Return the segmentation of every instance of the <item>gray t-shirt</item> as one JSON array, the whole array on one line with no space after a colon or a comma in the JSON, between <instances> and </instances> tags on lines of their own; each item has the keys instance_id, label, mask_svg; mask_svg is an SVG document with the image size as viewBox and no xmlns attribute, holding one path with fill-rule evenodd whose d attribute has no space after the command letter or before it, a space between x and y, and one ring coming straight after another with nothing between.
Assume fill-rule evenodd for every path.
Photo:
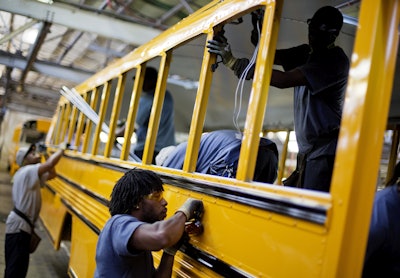
<instances>
[{"instance_id":1,"label":"gray t-shirt","mask_svg":"<svg viewBox=\"0 0 400 278\"><path fill-rule=\"evenodd\" d=\"M38 174L40 163L21 167L15 174L13 180L12 197L14 206L26 215L32 223L35 223L38 218L41 207L41 197L40 184L41 182ZM17 233L22 230L31 234L31 228L27 222L13 211L11 211L6 222L6 233Z\"/></svg>"},{"instance_id":2,"label":"gray t-shirt","mask_svg":"<svg viewBox=\"0 0 400 278\"><path fill-rule=\"evenodd\" d=\"M316 52L310 53L310 47L307 45L301 45L296 47L278 51L285 71L297 68L303 73L310 86L301 86L295 87L294 98L294 122L296 137L300 153L307 153L312 151L308 158L316 157L320 155L334 155L336 149L337 137L340 126L343 105L349 67L349 61L346 55L340 47L334 47Z\"/></svg>"},{"instance_id":3,"label":"gray t-shirt","mask_svg":"<svg viewBox=\"0 0 400 278\"><path fill-rule=\"evenodd\" d=\"M151 251L135 250L130 250L128 247L128 243L131 236L139 226L145 223L132 216L124 214L122 215L115 215L109 219L100 234L99 237L96 250L96 268L94 277L139 277L141 278L152 277L155 271L152 254Z\"/></svg>"}]
</instances>

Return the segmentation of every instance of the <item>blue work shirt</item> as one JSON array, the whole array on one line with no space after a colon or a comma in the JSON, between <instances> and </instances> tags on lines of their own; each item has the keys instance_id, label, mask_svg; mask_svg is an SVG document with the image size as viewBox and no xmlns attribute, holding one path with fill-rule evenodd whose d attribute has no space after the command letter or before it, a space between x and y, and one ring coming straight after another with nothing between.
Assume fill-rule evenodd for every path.
<instances>
[{"instance_id":1,"label":"blue work shirt","mask_svg":"<svg viewBox=\"0 0 400 278\"><path fill-rule=\"evenodd\" d=\"M400 197L397 185L394 185L377 192L375 197L370 226L367 248L364 263L363 278L372 277L383 277L387 278L396 277L400 277Z\"/></svg>"},{"instance_id":2,"label":"blue work shirt","mask_svg":"<svg viewBox=\"0 0 400 278\"><path fill-rule=\"evenodd\" d=\"M321 155L334 155L336 150L337 139L341 121L342 110L347 82L349 67L349 62L348 58L342 49L337 46L316 52L312 52L307 43L299 46L282 50L278 50L282 61L282 65L285 71L291 70L297 68L303 73L308 82L309 86L298 86L294 88L294 126L299 149L299 153L309 153L312 149L312 154L309 154L309 159L317 157Z\"/></svg>"},{"instance_id":3,"label":"blue work shirt","mask_svg":"<svg viewBox=\"0 0 400 278\"><path fill-rule=\"evenodd\" d=\"M175 145L174 111L173 99L169 91L165 91L165 97L161 114L156 143L155 146L155 151L158 152L163 148L171 145ZM135 123L136 121L137 128L136 132L137 138L137 142L134 147L134 150L143 151L145 143L150 117L151 110L153 105L154 94L151 92L143 92L140 98L138 110Z\"/></svg>"}]
</instances>

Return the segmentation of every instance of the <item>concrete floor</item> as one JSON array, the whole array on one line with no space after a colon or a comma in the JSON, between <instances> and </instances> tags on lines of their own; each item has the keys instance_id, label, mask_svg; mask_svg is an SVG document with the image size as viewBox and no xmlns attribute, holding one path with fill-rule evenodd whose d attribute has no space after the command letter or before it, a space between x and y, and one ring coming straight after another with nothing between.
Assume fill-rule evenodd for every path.
<instances>
[{"instance_id":1,"label":"concrete floor","mask_svg":"<svg viewBox=\"0 0 400 278\"><path fill-rule=\"evenodd\" d=\"M68 277L68 261L69 259L67 250L62 248L58 251L54 250L49 238L44 229L40 224L36 229L42 240L38 248L35 253L31 254L29 267L27 277L30 278L41 278ZM5 170L1 170L0 173L0 277L4 276L5 261L4 252L5 228L5 222L8 214L12 208L11 190L12 186L10 182L10 177Z\"/></svg>"}]
</instances>

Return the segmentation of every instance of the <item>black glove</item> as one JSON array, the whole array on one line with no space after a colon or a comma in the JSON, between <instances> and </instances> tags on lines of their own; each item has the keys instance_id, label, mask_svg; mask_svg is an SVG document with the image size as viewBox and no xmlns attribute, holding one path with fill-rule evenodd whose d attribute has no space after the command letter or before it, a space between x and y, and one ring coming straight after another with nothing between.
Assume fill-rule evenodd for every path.
<instances>
[{"instance_id":1,"label":"black glove","mask_svg":"<svg viewBox=\"0 0 400 278\"><path fill-rule=\"evenodd\" d=\"M209 54L210 53L216 54L220 56L222 59L222 61L227 67L232 68L236 60L236 59L232 54L229 43L227 41L226 37L222 35L218 35L214 36L213 40L209 40L207 46Z\"/></svg>"},{"instance_id":2,"label":"black glove","mask_svg":"<svg viewBox=\"0 0 400 278\"><path fill-rule=\"evenodd\" d=\"M200 200L190 198L186 200L186 202L177 210L182 212L186 215L187 221L188 221L194 218L196 219L200 219L204 211L204 209L203 202Z\"/></svg>"},{"instance_id":3,"label":"black glove","mask_svg":"<svg viewBox=\"0 0 400 278\"><path fill-rule=\"evenodd\" d=\"M180 248L183 244L189 242L190 238L188 234L185 231L179 241L172 246L165 248L164 247L164 252L172 256L175 256L176 253Z\"/></svg>"},{"instance_id":4,"label":"black glove","mask_svg":"<svg viewBox=\"0 0 400 278\"><path fill-rule=\"evenodd\" d=\"M244 72L248 65L250 61L246 58L240 58L242 59L237 59L235 63L232 67L232 69L237 77L240 78L243 72ZM254 75L255 66L253 65L248 71L246 75L246 76L243 77L247 80L248 80L252 79Z\"/></svg>"}]
</instances>

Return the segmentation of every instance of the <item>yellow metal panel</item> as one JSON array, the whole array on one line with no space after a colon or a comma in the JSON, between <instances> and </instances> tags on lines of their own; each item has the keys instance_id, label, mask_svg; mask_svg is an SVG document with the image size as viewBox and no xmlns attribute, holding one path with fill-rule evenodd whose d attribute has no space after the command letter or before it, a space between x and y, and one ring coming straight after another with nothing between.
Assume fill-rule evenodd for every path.
<instances>
[{"instance_id":1,"label":"yellow metal panel","mask_svg":"<svg viewBox=\"0 0 400 278\"><path fill-rule=\"evenodd\" d=\"M61 126L59 142L60 143L64 142L66 138L68 124L70 119L70 115L72 108L72 104L69 104L69 103L65 105L64 114L64 119Z\"/></svg>"},{"instance_id":2,"label":"yellow metal panel","mask_svg":"<svg viewBox=\"0 0 400 278\"><path fill-rule=\"evenodd\" d=\"M107 105L108 107L108 103L111 87L111 81L107 81L104 85L101 100L100 111L98 112L99 116L99 121L94 134L93 143L91 153L92 155L96 155L97 153L99 141L99 136L102 129L102 125L104 122L106 111Z\"/></svg>"},{"instance_id":3,"label":"yellow metal panel","mask_svg":"<svg viewBox=\"0 0 400 278\"><path fill-rule=\"evenodd\" d=\"M36 127L37 131L38 131L42 132L47 133L49 129L51 124L51 120L49 119L44 118L40 118L36 120Z\"/></svg>"},{"instance_id":4,"label":"yellow metal panel","mask_svg":"<svg viewBox=\"0 0 400 278\"><path fill-rule=\"evenodd\" d=\"M114 102L112 107L113 107L110 119L110 124L109 128L110 130L108 136L108 140L104 151L104 155L105 157L109 157L112 149L115 143L115 133L116 123L118 119L121 105L124 91L125 90L126 74L126 72L118 77L118 82L115 94Z\"/></svg>"},{"instance_id":5,"label":"yellow metal panel","mask_svg":"<svg viewBox=\"0 0 400 278\"><path fill-rule=\"evenodd\" d=\"M75 127L76 121L78 110L76 106L73 106L72 111L72 116L69 125L68 129L68 133L67 142L70 143L71 143L72 138L74 134L75 131L76 133Z\"/></svg>"},{"instance_id":6,"label":"yellow metal panel","mask_svg":"<svg viewBox=\"0 0 400 278\"><path fill-rule=\"evenodd\" d=\"M168 202L168 216L172 215L188 197L198 198L203 200L205 207L205 213L202 220L205 230L203 235L191 239L192 244L229 264L234 266L251 275L261 277L318 277L321 272L321 259L326 247L327 230L323 227L297 220L290 219L270 212L257 209L221 199L189 191L171 186L165 185L165 197Z\"/></svg>"},{"instance_id":7,"label":"yellow metal panel","mask_svg":"<svg viewBox=\"0 0 400 278\"><path fill-rule=\"evenodd\" d=\"M395 60L398 44L399 1L382 0L380 1L362 1L356 40L352 60L343 114L331 189L334 207L330 235L328 239L328 253L323 262L324 266L323 277L360 277L364 256L370 221L370 217L375 189L378 169L392 88Z\"/></svg>"},{"instance_id":8,"label":"yellow metal panel","mask_svg":"<svg viewBox=\"0 0 400 278\"><path fill-rule=\"evenodd\" d=\"M73 273L75 277L84 278L94 277L95 263L95 253L97 241L97 234L89 229L75 214L72 218L72 238L70 259L69 266L69 270Z\"/></svg>"},{"instance_id":9,"label":"yellow metal panel","mask_svg":"<svg viewBox=\"0 0 400 278\"><path fill-rule=\"evenodd\" d=\"M138 108L144 79L144 72L145 74L144 68L146 67L146 63L144 63L137 68L135 80L129 108L127 119L125 126L124 138L131 138L132 134L134 130L135 121ZM130 150L131 142L130 140L125 140L122 148L121 155L121 159L127 160L129 155Z\"/></svg>"},{"instance_id":10,"label":"yellow metal panel","mask_svg":"<svg viewBox=\"0 0 400 278\"><path fill-rule=\"evenodd\" d=\"M254 276L265 277L269 275L280 277L288 277L295 273L307 277L318 277L321 272L321 261L326 250L327 230L323 225L315 224L231 201L218 197L205 194L178 187L170 185L165 185L165 197L168 202L168 217L172 216L188 197L192 197L202 199L205 205L205 212L203 220L205 231L203 235L191 239L191 243L196 247L241 270ZM77 214L100 231L110 216L107 207L97 201L93 196L108 199L115 183L123 173L112 169L103 167L100 159L95 163L89 163L82 159L77 160L72 158L63 157L57 166L57 171L61 177L68 177L67 181L56 179L49 182L52 190L56 191L67 206L73 208L72 214ZM213 277L219 276L197 262L187 259L189 263L183 263L178 266L180 272L193 273L200 273L198 277L206 276L207 272ZM248 194L254 190L260 196L278 197L277 192L285 192L282 187L272 186L257 186L253 185L253 189L249 188ZM95 249L75 251L71 254L71 264L77 273L78 254L87 254L85 260L93 260ZM83 228L84 224L78 221L80 238L75 237L78 233L73 231L75 248L82 243L75 243L75 240L84 240L92 237L91 230L87 227ZM293 190L288 193L287 198L295 198L299 204L312 202L310 198L305 199L302 190ZM325 207L329 210L329 199L323 198L326 194L309 194L315 197L315 204ZM233 180L214 176L207 176L210 182L226 183L229 190ZM204 175L186 173L183 177L203 177ZM161 168L149 165L145 168L156 170ZM194 266L197 270L191 270L190 265ZM291 264L291 268L281 266ZM89 248L86 242L83 248ZM73 229L76 222L76 218L73 223ZM297 261L292 258L302 258ZM71 186L69 182L78 186ZM266 263L265 257L269 258Z\"/></svg>"},{"instance_id":11,"label":"yellow metal panel","mask_svg":"<svg viewBox=\"0 0 400 278\"><path fill-rule=\"evenodd\" d=\"M82 134L84 126L85 124L86 126L85 127L82 145L82 152L86 154L89 145L89 141L94 140L90 137L93 124L91 120L87 119L85 121L85 117L83 113L81 113L79 130L79 134ZM90 107L95 111L96 106L99 98L99 88L95 88L92 92L90 100ZM88 101L88 95L86 95L84 99ZM95 143L94 141L93 144Z\"/></svg>"},{"instance_id":12,"label":"yellow metal panel","mask_svg":"<svg viewBox=\"0 0 400 278\"><path fill-rule=\"evenodd\" d=\"M168 74L172 56L172 51L167 52L162 54L158 76L157 83L155 90L153 103L149 120L149 123L146 136L146 140L142 159L142 163L147 164L152 164L153 155L157 138L158 129L165 96L166 87Z\"/></svg>"},{"instance_id":13,"label":"yellow metal panel","mask_svg":"<svg viewBox=\"0 0 400 278\"><path fill-rule=\"evenodd\" d=\"M45 227L53 242L54 247L57 251L59 249L61 240L63 226L67 212L66 208L61 202L60 195L54 194L47 187L43 187L41 191L42 199L42 205L40 215L40 217Z\"/></svg>"},{"instance_id":14,"label":"yellow metal panel","mask_svg":"<svg viewBox=\"0 0 400 278\"><path fill-rule=\"evenodd\" d=\"M56 126L56 130L55 132L56 136L54 142L55 145L57 145L60 143L60 139L62 131L62 126L64 121L66 120L65 115L65 110L66 104L63 104L59 106L58 115L59 119L62 119L58 121L57 120Z\"/></svg>"}]
</instances>

